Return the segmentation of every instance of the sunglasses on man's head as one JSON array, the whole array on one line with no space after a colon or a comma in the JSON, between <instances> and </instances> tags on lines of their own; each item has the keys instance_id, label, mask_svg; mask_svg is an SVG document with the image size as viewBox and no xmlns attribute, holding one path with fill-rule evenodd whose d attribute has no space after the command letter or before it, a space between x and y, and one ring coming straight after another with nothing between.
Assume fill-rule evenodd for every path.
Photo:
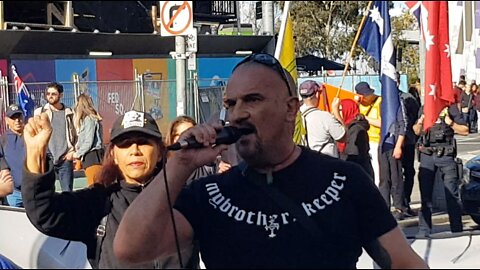
<instances>
[{"instance_id":1,"label":"sunglasses on man's head","mask_svg":"<svg viewBox=\"0 0 480 270\"><path fill-rule=\"evenodd\" d=\"M271 68L279 73L282 78L286 84L288 90L289 96L293 96L289 81L288 82L288 77L285 70L281 65L279 61L273 56L269 54L265 53L259 53L257 54L252 54L246 57L236 65L233 69L233 71L241 65L246 63L249 62L254 62L262 64Z\"/></svg>"}]
</instances>

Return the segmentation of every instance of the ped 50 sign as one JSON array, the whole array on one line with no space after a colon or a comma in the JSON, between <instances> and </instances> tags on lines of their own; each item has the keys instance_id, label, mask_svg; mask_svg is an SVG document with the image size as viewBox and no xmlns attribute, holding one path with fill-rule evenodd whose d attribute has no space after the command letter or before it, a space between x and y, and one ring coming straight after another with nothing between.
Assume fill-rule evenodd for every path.
<instances>
[{"instance_id":1,"label":"ped 50 sign","mask_svg":"<svg viewBox=\"0 0 480 270\"><path fill-rule=\"evenodd\" d=\"M193 32L193 14L192 1L160 1L161 11L160 18L161 16L161 36L170 36L187 35Z\"/></svg>"}]
</instances>

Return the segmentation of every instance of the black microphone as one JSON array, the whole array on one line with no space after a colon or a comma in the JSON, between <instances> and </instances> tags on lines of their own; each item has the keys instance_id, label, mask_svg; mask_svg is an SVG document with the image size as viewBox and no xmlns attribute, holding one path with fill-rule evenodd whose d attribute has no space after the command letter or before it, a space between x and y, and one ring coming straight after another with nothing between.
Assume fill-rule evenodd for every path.
<instances>
[{"instance_id":1,"label":"black microphone","mask_svg":"<svg viewBox=\"0 0 480 270\"><path fill-rule=\"evenodd\" d=\"M231 144L236 142L241 136L250 134L254 132L254 128L238 128L231 126L226 126L218 132L217 130L217 134L215 142L216 145L223 144ZM197 142L194 137L179 141L167 147L167 150L175 151L177 150L184 149L201 148L205 146L198 142Z\"/></svg>"}]
</instances>

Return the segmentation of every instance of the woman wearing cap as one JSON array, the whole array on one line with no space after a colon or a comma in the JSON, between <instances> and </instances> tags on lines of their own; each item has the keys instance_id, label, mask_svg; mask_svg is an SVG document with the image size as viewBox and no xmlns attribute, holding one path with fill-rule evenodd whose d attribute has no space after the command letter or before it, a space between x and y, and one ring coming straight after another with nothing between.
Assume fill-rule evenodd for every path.
<instances>
[{"instance_id":1,"label":"woman wearing cap","mask_svg":"<svg viewBox=\"0 0 480 270\"><path fill-rule=\"evenodd\" d=\"M87 245L87 256L93 268L131 268L132 266L119 262L113 254L113 240L120 221L125 211L137 196L151 181L161 168L162 155L165 147L162 141L162 136L155 121L148 113L133 111L129 111L115 121L111 130L111 140L106 149L103 164L103 169L94 185L87 188L71 192L55 193L55 176L52 164L46 158L46 151L52 130L48 117L44 114L30 118L25 128L25 141L27 154L22 191L26 212L31 222L38 230L47 235L67 240L80 241ZM164 262L152 261L134 267L147 268L161 268L173 266ZM96 232L103 227L98 225L105 225L104 236L97 236Z\"/></svg>"}]
</instances>

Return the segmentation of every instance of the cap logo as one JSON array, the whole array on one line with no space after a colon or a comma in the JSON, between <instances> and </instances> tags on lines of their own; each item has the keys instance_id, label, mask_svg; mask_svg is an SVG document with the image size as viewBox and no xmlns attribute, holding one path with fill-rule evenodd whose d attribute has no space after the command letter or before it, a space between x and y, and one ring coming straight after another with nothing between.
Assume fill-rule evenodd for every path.
<instances>
[{"instance_id":1,"label":"cap logo","mask_svg":"<svg viewBox=\"0 0 480 270\"><path fill-rule=\"evenodd\" d=\"M300 94L307 94L309 90L307 89L300 89Z\"/></svg>"},{"instance_id":2,"label":"cap logo","mask_svg":"<svg viewBox=\"0 0 480 270\"><path fill-rule=\"evenodd\" d=\"M19 108L17 105L12 105L11 104L10 109L15 111L20 109Z\"/></svg>"},{"instance_id":3,"label":"cap logo","mask_svg":"<svg viewBox=\"0 0 480 270\"><path fill-rule=\"evenodd\" d=\"M130 111L125 113L122 123L122 125L126 130L126 128L135 127L144 127L144 122L145 124L144 118L145 120L144 113L142 112Z\"/></svg>"}]
</instances>

